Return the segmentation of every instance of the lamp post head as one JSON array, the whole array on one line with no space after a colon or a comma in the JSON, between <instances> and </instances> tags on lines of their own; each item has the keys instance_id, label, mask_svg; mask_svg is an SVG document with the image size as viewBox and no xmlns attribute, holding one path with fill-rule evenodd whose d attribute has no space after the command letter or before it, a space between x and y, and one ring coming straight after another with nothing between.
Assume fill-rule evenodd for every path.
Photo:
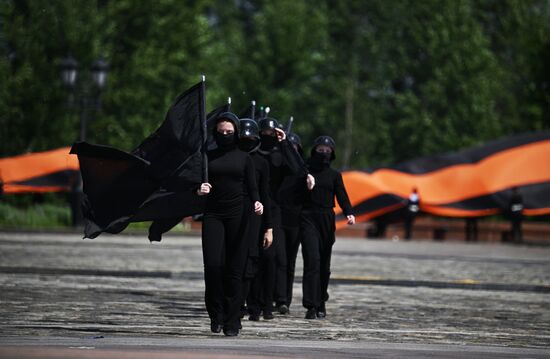
<instances>
[{"instance_id":1,"label":"lamp post head","mask_svg":"<svg viewBox=\"0 0 550 359\"><path fill-rule=\"evenodd\" d=\"M100 90L104 88L106 83L108 70L109 70L109 65L103 58L99 58L92 64L91 70L93 81L96 86Z\"/></svg>"},{"instance_id":2,"label":"lamp post head","mask_svg":"<svg viewBox=\"0 0 550 359\"><path fill-rule=\"evenodd\" d=\"M73 88L75 86L78 72L78 62L71 56L67 56L69 57L64 58L60 61L61 75L62 80L64 85L69 88Z\"/></svg>"}]
</instances>

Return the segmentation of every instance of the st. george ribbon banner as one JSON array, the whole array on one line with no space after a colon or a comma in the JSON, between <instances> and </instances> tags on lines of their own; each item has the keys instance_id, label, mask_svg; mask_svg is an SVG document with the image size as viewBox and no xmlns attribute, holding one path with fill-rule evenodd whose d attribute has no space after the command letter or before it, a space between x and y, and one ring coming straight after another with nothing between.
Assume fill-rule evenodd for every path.
<instances>
[{"instance_id":1,"label":"st. george ribbon banner","mask_svg":"<svg viewBox=\"0 0 550 359\"><path fill-rule=\"evenodd\" d=\"M395 166L365 171L347 171L342 174L353 208L358 220L368 220L403 208L413 188L416 188L420 197L420 208L422 212L438 216L467 218L472 217L482 217L505 212L515 188L521 195L524 207L523 214L532 216L550 214L550 132L538 132L517 135L486 143L482 145L461 151L419 158ZM338 228L345 226L345 220L338 209L339 217Z\"/></svg>"}]
</instances>

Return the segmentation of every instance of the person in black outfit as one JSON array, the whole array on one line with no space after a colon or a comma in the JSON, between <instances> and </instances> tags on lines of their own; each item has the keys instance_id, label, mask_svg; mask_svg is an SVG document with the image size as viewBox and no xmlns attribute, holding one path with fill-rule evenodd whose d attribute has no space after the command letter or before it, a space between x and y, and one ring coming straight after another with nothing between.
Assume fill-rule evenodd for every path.
<instances>
[{"instance_id":1,"label":"person in black outfit","mask_svg":"<svg viewBox=\"0 0 550 359\"><path fill-rule=\"evenodd\" d=\"M522 229L523 211L524 207L522 197L519 191L518 187L512 187L512 193L508 206L508 215L511 222L511 232L512 236L511 240L515 243L522 243Z\"/></svg>"},{"instance_id":2,"label":"person in black outfit","mask_svg":"<svg viewBox=\"0 0 550 359\"><path fill-rule=\"evenodd\" d=\"M331 161L335 159L335 142L330 136L320 136L315 140L311 153L311 157L308 161L308 167L315 180L315 186L310 190L304 190L304 199L300 222L302 251L304 262L303 287L303 305L307 310L305 319L325 318L326 314L325 302L329 299L328 290L332 247L335 242L335 214L333 209L335 196L350 225L355 223L355 216L351 213L352 208L340 173L330 167Z\"/></svg>"},{"instance_id":3,"label":"person in black outfit","mask_svg":"<svg viewBox=\"0 0 550 359\"><path fill-rule=\"evenodd\" d=\"M248 252L246 265L243 277L243 302L241 316L244 316L245 311L245 300L248 305L246 309L250 315L249 319L255 321L259 320L260 306L255 296L249 296L251 283L254 279L258 271L260 258L260 250L269 248L273 239L273 227L271 221L269 190L269 165L265 159L257 153L260 143L258 124L250 119L245 118L240 120L240 133L239 148L243 151L249 153L254 165L257 184L259 191L261 203L264 205L264 214L260 217L253 214L246 215L247 227L246 233L248 244ZM251 207L251 201L247 200L249 206Z\"/></svg>"},{"instance_id":4,"label":"person in black outfit","mask_svg":"<svg viewBox=\"0 0 550 359\"><path fill-rule=\"evenodd\" d=\"M405 215L405 234L404 236L406 240L410 240L412 236L412 231L415 218L418 214L420 209L420 198L416 187L414 187L411 192L407 201L407 205Z\"/></svg>"},{"instance_id":5,"label":"person in black outfit","mask_svg":"<svg viewBox=\"0 0 550 359\"><path fill-rule=\"evenodd\" d=\"M477 241L478 239L478 219L475 217L469 217L471 218L466 218L466 241Z\"/></svg>"},{"instance_id":6,"label":"person in black outfit","mask_svg":"<svg viewBox=\"0 0 550 359\"><path fill-rule=\"evenodd\" d=\"M262 310L264 319L269 320L274 318L272 313L273 301L285 303L286 299L286 280L277 282L275 278L286 278L286 266L285 239L281 224L281 212L279 204L278 191L285 176L295 174L302 178L303 183L306 183L307 172L299 156L286 138L285 132L279 126L277 120L270 118L264 118L259 121L260 137L261 144L258 153L269 163L270 183L270 207L273 229L273 244L269 248L262 251L260 258L260 270L252 285L251 294ZM273 297L275 293L279 294L277 298Z\"/></svg>"},{"instance_id":7,"label":"person in black outfit","mask_svg":"<svg viewBox=\"0 0 550 359\"><path fill-rule=\"evenodd\" d=\"M244 237L243 219L246 214L244 189L246 185L248 195L254 206L253 210L258 216L264 212L259 197L252 160L249 155L237 148L239 121L233 113L226 112L219 115L216 121L214 136L217 145L216 149L208 152L209 183L202 183L197 191L198 195L207 195L202 225L202 243L205 274L205 302L210 319L212 332L219 333L223 329L225 336L237 336L240 328L240 308L242 301L242 277L246 260L247 248L248 243Z\"/></svg>"},{"instance_id":8,"label":"person in black outfit","mask_svg":"<svg viewBox=\"0 0 550 359\"><path fill-rule=\"evenodd\" d=\"M286 261L287 269L286 278L277 278L277 282L281 281L286 282L286 300L277 304L279 313L284 314L289 312L293 294L293 287L295 274L296 260L300 244L299 229L300 219L300 215L303 199L301 192L303 185L303 178L296 175L288 175L283 180L278 195L280 201L282 224L282 229L284 233L286 253ZM294 133L289 133L287 138L300 156L303 157L303 152L300 137ZM276 295L277 298L283 295Z\"/></svg>"}]
</instances>

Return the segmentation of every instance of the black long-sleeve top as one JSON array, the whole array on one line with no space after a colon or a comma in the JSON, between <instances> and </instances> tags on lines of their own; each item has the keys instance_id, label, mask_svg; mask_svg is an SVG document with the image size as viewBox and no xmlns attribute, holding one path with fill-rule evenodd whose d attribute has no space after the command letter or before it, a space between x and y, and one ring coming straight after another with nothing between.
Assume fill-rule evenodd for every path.
<instances>
[{"instance_id":1,"label":"black long-sleeve top","mask_svg":"<svg viewBox=\"0 0 550 359\"><path fill-rule=\"evenodd\" d=\"M238 208L242 205L245 194L244 188L246 187L249 198L254 202L260 200L255 174L255 170L252 160L248 154L239 150L236 147L229 150L222 150L218 149L208 152L209 183L213 186L207 197L206 208L206 212L224 214L230 214L232 209Z\"/></svg>"},{"instance_id":2,"label":"black long-sleeve top","mask_svg":"<svg viewBox=\"0 0 550 359\"><path fill-rule=\"evenodd\" d=\"M313 167L310 167L310 173L315 179L315 185L313 189L309 190L304 186L304 209L332 209L335 205L334 198L336 198L345 216L353 214L352 207L344 185L341 173L327 166L321 169Z\"/></svg>"},{"instance_id":3,"label":"black long-sleeve top","mask_svg":"<svg viewBox=\"0 0 550 359\"><path fill-rule=\"evenodd\" d=\"M279 190L286 176L293 175L304 178L304 184L307 173L305 165L296 151L288 140L284 140L279 143L279 149L268 154L259 153L268 162L269 166L270 180L269 179L271 204L273 206L277 206L280 199L279 196Z\"/></svg>"},{"instance_id":4,"label":"black long-sleeve top","mask_svg":"<svg viewBox=\"0 0 550 359\"><path fill-rule=\"evenodd\" d=\"M263 204L264 210L262 216L263 223L262 223L264 230L269 228L273 228L271 213L270 202L271 202L270 198L269 177L270 179L269 165L265 159L256 151L252 153L251 152L250 156L254 165L257 184L259 191L260 202Z\"/></svg>"}]
</instances>

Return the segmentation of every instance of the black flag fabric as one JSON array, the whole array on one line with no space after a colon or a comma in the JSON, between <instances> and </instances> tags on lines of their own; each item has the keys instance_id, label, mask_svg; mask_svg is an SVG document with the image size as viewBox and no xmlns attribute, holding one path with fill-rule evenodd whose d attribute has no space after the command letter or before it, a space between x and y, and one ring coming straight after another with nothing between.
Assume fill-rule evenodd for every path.
<instances>
[{"instance_id":1,"label":"black flag fabric","mask_svg":"<svg viewBox=\"0 0 550 359\"><path fill-rule=\"evenodd\" d=\"M204 106L205 87L202 81L181 94L170 108L164 121L159 128L130 153L106 146L96 145L80 142L73 145L70 153L78 155L83 182L85 197L83 205L85 220L84 238L94 238L103 232L118 233L125 229L130 222L149 221L173 221L203 211L203 198L196 195L195 190L202 181L203 171L206 165L202 151L204 142L203 127L205 123ZM152 228L162 228L166 229L166 225L157 225L153 222ZM160 240L160 234L155 232L154 240Z\"/></svg>"}]
</instances>

